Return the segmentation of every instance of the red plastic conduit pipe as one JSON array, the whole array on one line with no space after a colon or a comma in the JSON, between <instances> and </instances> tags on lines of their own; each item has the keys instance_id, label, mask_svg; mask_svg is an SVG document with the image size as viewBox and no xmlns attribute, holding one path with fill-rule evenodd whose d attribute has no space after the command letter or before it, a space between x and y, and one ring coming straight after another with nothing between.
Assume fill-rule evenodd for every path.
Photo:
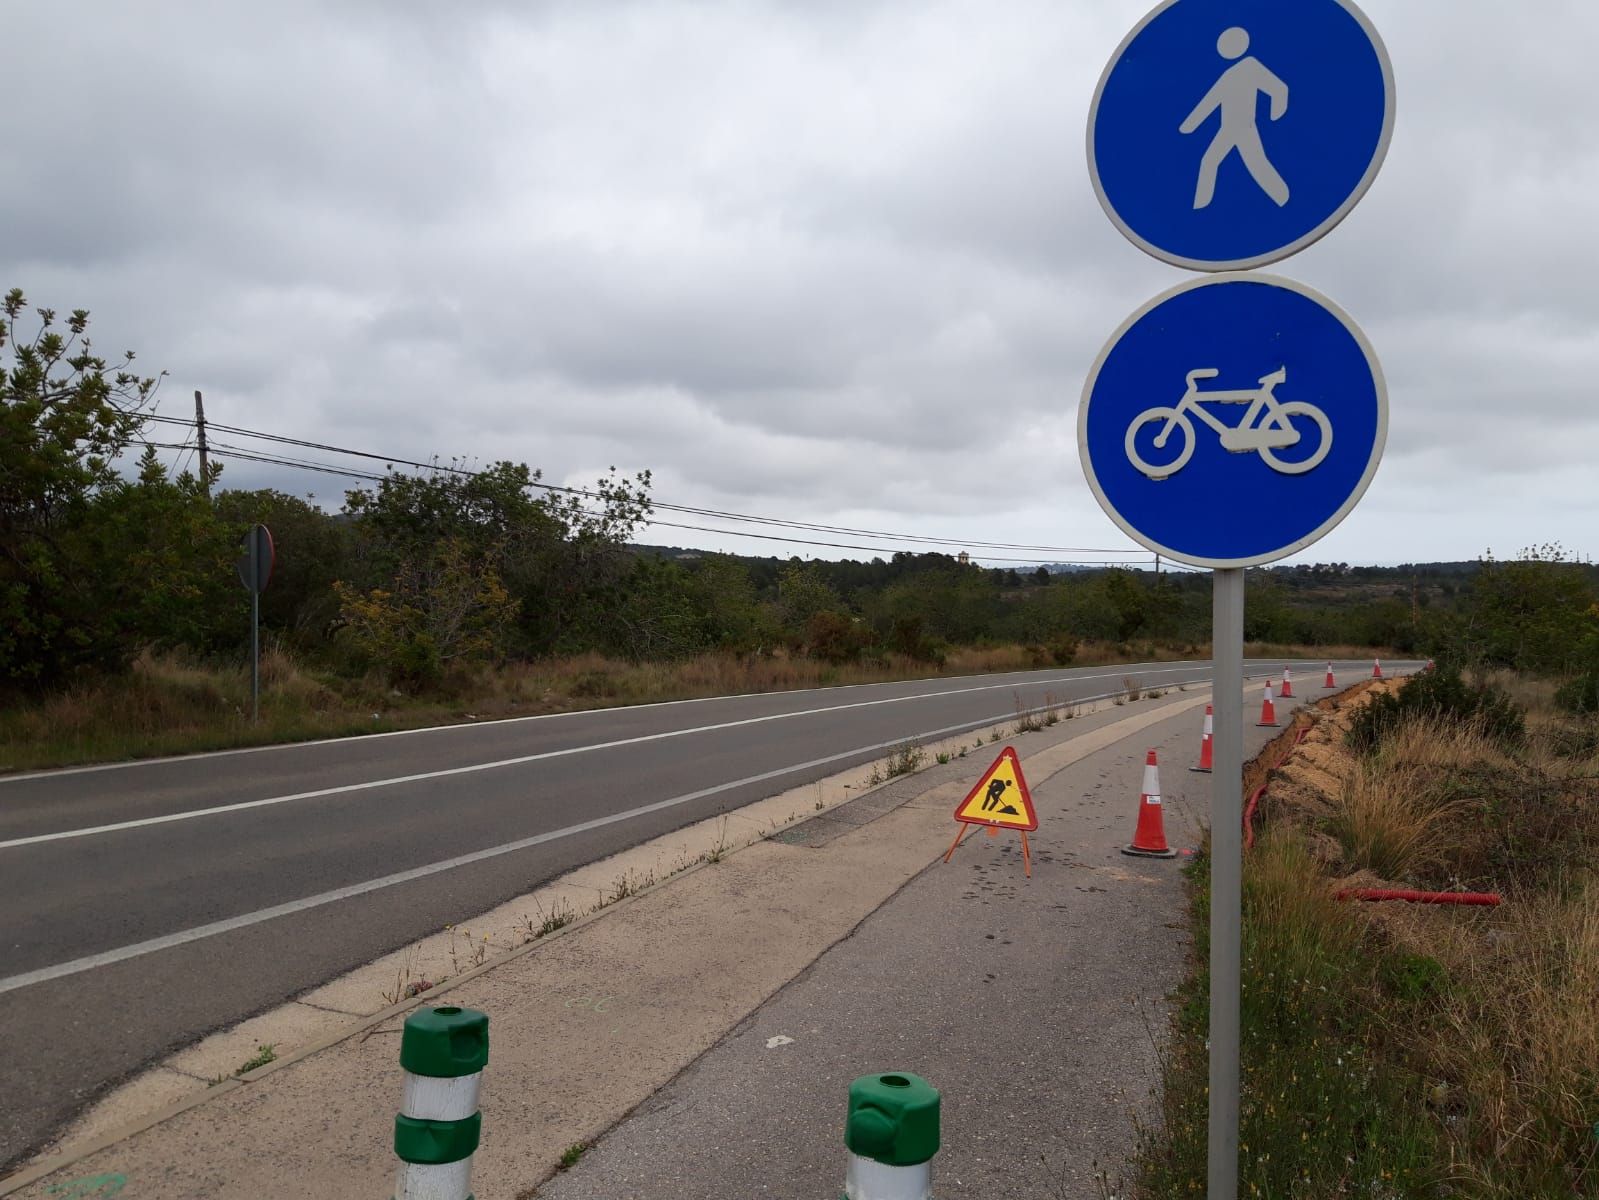
<instances>
[{"instance_id":1,"label":"red plastic conduit pipe","mask_svg":"<svg viewBox=\"0 0 1599 1200\"><path fill-rule=\"evenodd\" d=\"M1263 782L1250 797L1244 813L1244 848L1252 848L1253 840L1252 818L1257 804L1266 789L1266 783ZM1272 770L1280 768L1309 731L1309 726L1301 726L1293 743Z\"/></svg>"},{"instance_id":2,"label":"red plastic conduit pipe","mask_svg":"<svg viewBox=\"0 0 1599 1200\"><path fill-rule=\"evenodd\" d=\"M1420 903L1496 906L1501 903L1500 894L1483 893L1430 892L1396 889L1346 889L1335 893L1335 900L1352 899L1370 901L1401 900Z\"/></svg>"}]
</instances>

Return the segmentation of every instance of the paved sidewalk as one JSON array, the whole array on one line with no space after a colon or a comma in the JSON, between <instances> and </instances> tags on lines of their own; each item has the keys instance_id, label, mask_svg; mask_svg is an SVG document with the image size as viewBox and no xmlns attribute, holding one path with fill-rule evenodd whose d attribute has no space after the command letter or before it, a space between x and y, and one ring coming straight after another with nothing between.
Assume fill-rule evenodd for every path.
<instances>
[{"instance_id":1,"label":"paved sidewalk","mask_svg":"<svg viewBox=\"0 0 1599 1200\"><path fill-rule=\"evenodd\" d=\"M1180 862L1128 858L1146 750L1159 751L1168 842L1191 848L1209 803L1209 776L1192 773L1206 693L1189 691L1121 706L978 748L657 886L456 979L426 999L489 1012L491 1053L483 1091L484 1133L473 1182L479 1200L777 1197L834 1197L842 1190L844 1103L849 1080L871 1071L914 1070L944 1091L944 1148L934 1168L938 1196L1093 1197L1096 1160L1115 1180L1133 1147L1133 1117L1154 1086L1170 991L1180 977L1185 947ZM390 1195L392 1122L399 1098L398 1031L405 1012L394 1010L112 1137L10 1194L43 1199L99 1177L121 1181L122 1200ZM1024 877L1017 834L970 835L945 865L955 806L1005 743L1017 747L1039 814L1031 879ZM563 1150L577 1142L595 1143L572 1171L550 1177ZM1282 731L1246 727L1246 757ZM1284 729L1291 702L1278 702Z\"/></svg>"},{"instance_id":2,"label":"paved sidewalk","mask_svg":"<svg viewBox=\"0 0 1599 1200\"><path fill-rule=\"evenodd\" d=\"M1159 752L1168 844L1191 849L1209 801L1209 776L1191 773L1198 724L1190 710L1029 784L1041 822L1032 842L1033 876L1026 879L1017 835L968 836L947 866L937 861L713 1049L587 1152L573 1170L535 1191L538 1200L723 1200L727 1197L833 1198L843 1190L845 1103L850 1080L867 1073L910 1070L942 1090L943 1148L933 1167L938 1197L1097 1197L1096 1163L1116 1182L1134 1150L1134 1114L1148 1111L1169 1015L1165 996L1181 979L1188 936L1183 927L1182 862L1129 857L1119 852L1132 836L1146 751ZM1251 728L1249 741L1259 748L1272 732Z\"/></svg>"}]
</instances>

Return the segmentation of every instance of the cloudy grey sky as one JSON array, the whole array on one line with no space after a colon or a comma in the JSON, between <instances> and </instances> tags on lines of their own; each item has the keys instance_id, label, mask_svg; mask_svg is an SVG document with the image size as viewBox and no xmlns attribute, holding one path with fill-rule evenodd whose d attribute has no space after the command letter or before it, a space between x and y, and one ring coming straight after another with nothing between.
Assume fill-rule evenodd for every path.
<instances>
[{"instance_id":1,"label":"cloudy grey sky","mask_svg":"<svg viewBox=\"0 0 1599 1200\"><path fill-rule=\"evenodd\" d=\"M1118 235L1093 198L1082 148L1088 104L1108 56L1149 6L1144 0L589 0L424 4L409 0L89 2L66 17L55 4L13 6L0 45L0 79L10 116L0 147L0 284L60 310L89 307L102 350L135 349L147 370L167 369L161 412L190 417L196 387L213 421L410 458L528 461L554 482L589 483L608 467L653 470L657 500L869 529L1044 546L1134 548L1097 507L1075 448L1078 395L1101 342L1145 299L1191 276L1149 258ZM1599 106L1592 83L1599 10L1590 0L1365 0L1395 65L1400 114L1386 164L1366 198L1325 241L1272 268L1325 292L1362 323L1391 387L1388 451L1361 506L1295 561L1391 562L1467 558L1554 539L1583 556L1599 556L1599 236ZM236 461L225 484L278 487L337 508L347 481ZM863 553L662 528L641 539L752 552L864 558Z\"/></svg>"}]
</instances>

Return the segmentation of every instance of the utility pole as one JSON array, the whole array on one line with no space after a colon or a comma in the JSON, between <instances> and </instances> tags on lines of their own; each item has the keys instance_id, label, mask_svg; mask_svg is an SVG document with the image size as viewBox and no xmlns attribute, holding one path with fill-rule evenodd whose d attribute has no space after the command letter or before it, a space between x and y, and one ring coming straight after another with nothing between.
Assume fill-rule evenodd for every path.
<instances>
[{"instance_id":1,"label":"utility pole","mask_svg":"<svg viewBox=\"0 0 1599 1200\"><path fill-rule=\"evenodd\" d=\"M199 468L201 479L207 500L211 500L210 493L205 421L201 390L194 391Z\"/></svg>"}]
</instances>

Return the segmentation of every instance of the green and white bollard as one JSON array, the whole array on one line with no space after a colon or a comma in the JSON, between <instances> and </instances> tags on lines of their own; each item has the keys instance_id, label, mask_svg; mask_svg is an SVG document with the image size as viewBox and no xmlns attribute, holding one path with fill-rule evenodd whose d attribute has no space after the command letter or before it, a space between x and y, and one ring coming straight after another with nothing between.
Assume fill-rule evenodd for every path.
<instances>
[{"instance_id":1,"label":"green and white bollard","mask_svg":"<svg viewBox=\"0 0 1599 1200\"><path fill-rule=\"evenodd\" d=\"M844 1200L931 1200L931 1161L939 1150L940 1122L940 1093L920 1077L906 1072L865 1076L851 1083L845 1141L849 1151Z\"/></svg>"},{"instance_id":2,"label":"green and white bollard","mask_svg":"<svg viewBox=\"0 0 1599 1200\"><path fill-rule=\"evenodd\" d=\"M450 1006L423 1009L406 1018L399 1057L405 1078L401 1109L395 1120L394 1149L400 1160L394 1200L471 1200L472 1158L479 1144L481 1124L479 1095L482 1073L488 1059L488 1016L480 1011Z\"/></svg>"}]
</instances>

